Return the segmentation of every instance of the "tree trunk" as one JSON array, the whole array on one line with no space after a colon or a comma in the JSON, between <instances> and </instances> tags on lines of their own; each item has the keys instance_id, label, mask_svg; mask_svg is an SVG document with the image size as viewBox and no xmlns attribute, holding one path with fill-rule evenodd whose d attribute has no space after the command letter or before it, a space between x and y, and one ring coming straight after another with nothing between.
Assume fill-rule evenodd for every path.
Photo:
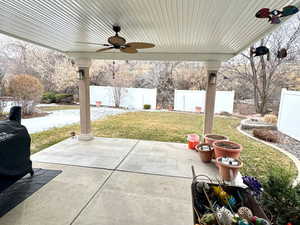
<instances>
[{"instance_id":1,"label":"tree trunk","mask_svg":"<svg viewBox=\"0 0 300 225\"><path fill-rule=\"evenodd\" d=\"M249 58L252 71L252 80L254 100L255 109L257 113L259 112L260 108L258 97L257 88L258 81L257 80L257 71L256 69L253 55L250 53L250 58ZM254 46L251 46L250 48L250 52L252 48L254 48Z\"/></svg>"},{"instance_id":2,"label":"tree trunk","mask_svg":"<svg viewBox=\"0 0 300 225\"><path fill-rule=\"evenodd\" d=\"M262 91L260 110L260 114L264 115L265 114L267 110L266 111L267 101L267 78L266 63L264 57L265 56L261 56L260 58L262 69L261 74L262 84L262 88L261 93Z\"/></svg>"}]
</instances>

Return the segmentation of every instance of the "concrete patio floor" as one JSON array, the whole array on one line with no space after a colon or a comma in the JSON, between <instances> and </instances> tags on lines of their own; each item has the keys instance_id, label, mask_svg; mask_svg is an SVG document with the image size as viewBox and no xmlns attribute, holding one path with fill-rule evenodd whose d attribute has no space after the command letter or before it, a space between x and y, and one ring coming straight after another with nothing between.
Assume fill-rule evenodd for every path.
<instances>
[{"instance_id":1,"label":"concrete patio floor","mask_svg":"<svg viewBox=\"0 0 300 225\"><path fill-rule=\"evenodd\" d=\"M196 152L187 149L185 144L123 139L97 138L89 142L80 142L76 139L70 138L33 155L34 168L57 169L62 170L63 172L0 219L0 225L109 225L138 225L142 224L149 225L167 224L186 225L193 224L190 186L192 179L191 165L195 166L196 174L204 174L213 178L218 176L216 167L212 164L206 164L201 162Z\"/></svg>"}]
</instances>

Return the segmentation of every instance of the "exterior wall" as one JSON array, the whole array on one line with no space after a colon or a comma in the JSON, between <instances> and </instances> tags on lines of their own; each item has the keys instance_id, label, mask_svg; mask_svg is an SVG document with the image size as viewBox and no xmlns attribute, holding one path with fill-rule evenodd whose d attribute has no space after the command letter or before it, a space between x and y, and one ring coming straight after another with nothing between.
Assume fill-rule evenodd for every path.
<instances>
[{"instance_id":1,"label":"exterior wall","mask_svg":"<svg viewBox=\"0 0 300 225\"><path fill-rule=\"evenodd\" d=\"M121 101L119 102L121 102L120 106L132 109L143 109L144 104L149 104L151 105L151 109L156 109L156 89L134 88L122 88ZM107 86L90 86L90 93L91 95L90 100L90 104L95 105L96 105L96 101L101 101L102 105L109 106L114 106L113 87Z\"/></svg>"},{"instance_id":2,"label":"exterior wall","mask_svg":"<svg viewBox=\"0 0 300 225\"><path fill-rule=\"evenodd\" d=\"M206 91L186 90L175 90L174 107L174 109L179 111L183 111L196 112L195 107L202 107L201 111L204 112L205 108L205 99ZM234 100L234 91L217 91L216 95L215 112L215 113L219 113L225 111L231 113L233 113Z\"/></svg>"},{"instance_id":3,"label":"exterior wall","mask_svg":"<svg viewBox=\"0 0 300 225\"><path fill-rule=\"evenodd\" d=\"M278 126L278 130L300 141L300 92L298 91L287 91L286 89L282 89L280 105L277 126Z\"/></svg>"}]
</instances>

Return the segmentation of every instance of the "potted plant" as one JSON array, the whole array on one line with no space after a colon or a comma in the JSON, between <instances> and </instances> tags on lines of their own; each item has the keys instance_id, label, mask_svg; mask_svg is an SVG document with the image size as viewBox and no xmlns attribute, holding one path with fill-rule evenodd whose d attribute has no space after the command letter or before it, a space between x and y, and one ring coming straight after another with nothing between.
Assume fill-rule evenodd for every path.
<instances>
[{"instance_id":1,"label":"potted plant","mask_svg":"<svg viewBox=\"0 0 300 225\"><path fill-rule=\"evenodd\" d=\"M102 103L101 101L96 101L96 107L100 107Z\"/></svg>"},{"instance_id":2,"label":"potted plant","mask_svg":"<svg viewBox=\"0 0 300 225\"><path fill-rule=\"evenodd\" d=\"M205 143L206 143L212 146L212 144L216 141L225 140L229 140L229 138L225 136L216 134L206 134L204 137Z\"/></svg>"},{"instance_id":3,"label":"potted plant","mask_svg":"<svg viewBox=\"0 0 300 225\"><path fill-rule=\"evenodd\" d=\"M222 179L226 181L232 181L237 175L239 170L243 165L242 161L241 161L238 159L236 159L228 157L218 157L216 160L219 170L219 174Z\"/></svg>"},{"instance_id":4,"label":"potted plant","mask_svg":"<svg viewBox=\"0 0 300 225\"><path fill-rule=\"evenodd\" d=\"M239 144L231 141L217 141L213 143L213 147L215 154L216 158L221 157L229 157L237 159L240 157L240 152L241 152L243 148L242 145Z\"/></svg>"},{"instance_id":5,"label":"potted plant","mask_svg":"<svg viewBox=\"0 0 300 225\"><path fill-rule=\"evenodd\" d=\"M203 162L207 163L211 162L211 161L213 157L213 151L212 147L208 144L204 143L205 144L198 144L196 147L196 151L199 152L200 157Z\"/></svg>"},{"instance_id":6,"label":"potted plant","mask_svg":"<svg viewBox=\"0 0 300 225\"><path fill-rule=\"evenodd\" d=\"M196 106L195 109L196 112L201 113L202 109L202 107L198 106Z\"/></svg>"}]
</instances>

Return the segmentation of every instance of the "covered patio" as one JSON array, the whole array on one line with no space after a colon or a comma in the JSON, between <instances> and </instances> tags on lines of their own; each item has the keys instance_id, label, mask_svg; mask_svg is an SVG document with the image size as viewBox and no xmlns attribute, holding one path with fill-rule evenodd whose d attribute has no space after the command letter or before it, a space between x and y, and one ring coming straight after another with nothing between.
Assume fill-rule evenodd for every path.
<instances>
[{"instance_id":1,"label":"covered patio","mask_svg":"<svg viewBox=\"0 0 300 225\"><path fill-rule=\"evenodd\" d=\"M53 169L63 171L59 175L1 218L0 225L46 225L51 224L60 225L145 224L149 225L164 224L192 224L192 206L190 194L190 187L192 175L190 166L194 165L197 173L217 177L217 170L214 165L201 163L195 151L187 151L184 144L145 141L141 140L113 139L93 137L91 130L89 84L89 69L93 59L172 61L201 61L207 70L207 91L205 105L205 119L204 134L212 133L213 123L217 76L221 63L235 56L278 26L272 25L265 20L256 19L254 15L260 8L280 9L289 4L300 6L300 1L282 0L257 1L239 0L213 0L209 1L199 0L156 0L152 1L142 0L111 1L107 0L95 1L72 0L64 1L47 0L42 1L29 0L25 1L0 1L0 32L7 35L65 53L76 62L79 71L80 113L81 132L78 138L70 138L32 156L35 168ZM99 46L78 43L82 42L106 43L108 37L113 35L112 24L118 24L123 28L119 35L130 41L140 41L154 43L157 47L150 49L141 49L137 54L126 54L115 50L95 53ZM240 176L232 183L240 185Z\"/></svg>"}]
</instances>

